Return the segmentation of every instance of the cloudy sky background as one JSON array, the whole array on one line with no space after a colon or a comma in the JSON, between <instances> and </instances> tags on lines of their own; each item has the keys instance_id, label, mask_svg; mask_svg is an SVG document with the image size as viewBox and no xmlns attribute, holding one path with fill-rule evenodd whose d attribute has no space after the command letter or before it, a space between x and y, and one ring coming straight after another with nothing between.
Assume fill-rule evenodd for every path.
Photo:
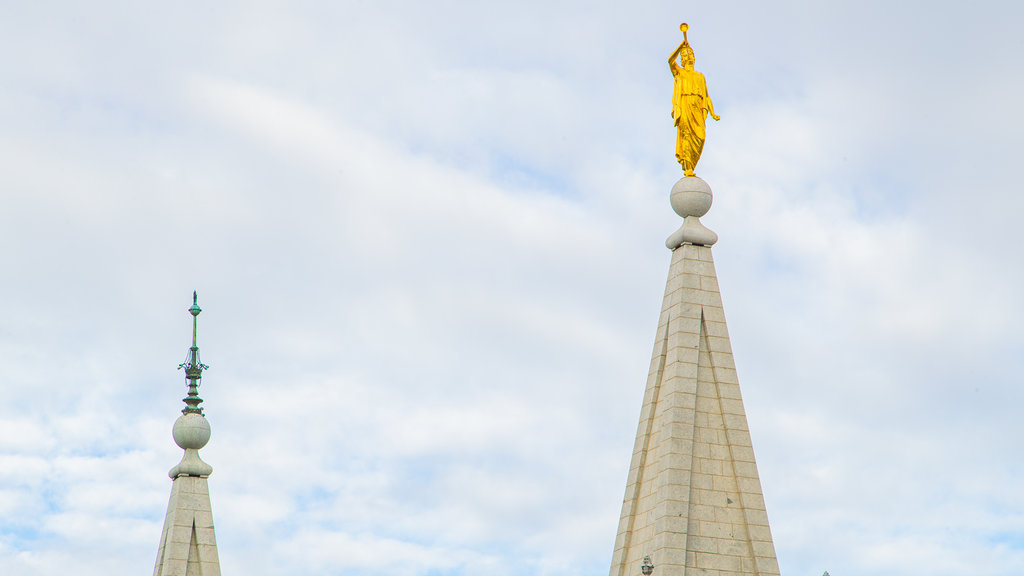
<instances>
[{"instance_id":1,"label":"cloudy sky background","mask_svg":"<svg viewBox=\"0 0 1024 576\"><path fill-rule=\"evenodd\" d=\"M716 191L715 206L703 221L721 236L714 252L781 570L791 576L1014 575L1024 573L1024 466L1020 457L1024 364L1020 159L1024 156L1023 10L1011 3L761 2L514 2L351 2L6 3L0 12L0 302L0 573L31 576L151 573L170 486L166 472L181 457L169 434L186 387L177 366L189 345L191 291L201 295L200 345L209 369L201 390L214 434L202 457L216 468L210 482L224 574L325 575L589 575L607 572L669 257L663 239L679 225L666 196L676 178L667 57L680 40L679 21L691 23L690 40L722 121L712 125L699 172Z\"/></svg>"}]
</instances>

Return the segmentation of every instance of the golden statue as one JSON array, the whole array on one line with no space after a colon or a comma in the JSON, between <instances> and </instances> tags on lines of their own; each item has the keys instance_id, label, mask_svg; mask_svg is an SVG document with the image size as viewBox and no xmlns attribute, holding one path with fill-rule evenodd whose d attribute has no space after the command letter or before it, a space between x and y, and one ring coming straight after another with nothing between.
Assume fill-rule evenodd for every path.
<instances>
[{"instance_id":1,"label":"golden statue","mask_svg":"<svg viewBox=\"0 0 1024 576\"><path fill-rule=\"evenodd\" d=\"M684 34L684 40L671 55L668 60L674 79L672 118L677 129L676 158L683 168L685 176L694 176L694 169L701 155L705 139L705 125L708 112L716 121L721 118L715 114L712 102L708 94L705 77L694 69L694 53L687 40L688 23L680 24L680 29Z\"/></svg>"}]
</instances>

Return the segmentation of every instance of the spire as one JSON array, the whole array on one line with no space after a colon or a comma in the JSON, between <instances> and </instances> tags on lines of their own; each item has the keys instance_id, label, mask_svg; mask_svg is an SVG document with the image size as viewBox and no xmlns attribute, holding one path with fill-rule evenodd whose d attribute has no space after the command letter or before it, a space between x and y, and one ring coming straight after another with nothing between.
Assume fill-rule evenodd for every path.
<instances>
[{"instance_id":1,"label":"spire","mask_svg":"<svg viewBox=\"0 0 1024 576\"><path fill-rule=\"evenodd\" d=\"M188 383L188 392L183 401L187 406L182 410L182 414L196 414L203 415L203 408L198 406L204 401L198 396L198 388L201 382L202 371L210 367L201 363L199 349L197 343L197 317L202 311L197 302L197 291L193 292L193 304L188 310L193 317L192 344L187 353L186 360L178 366L178 370L185 369L186 379Z\"/></svg>"},{"instance_id":2,"label":"spire","mask_svg":"<svg viewBox=\"0 0 1024 576\"><path fill-rule=\"evenodd\" d=\"M700 178L692 176L682 178L672 189L671 204L684 220L683 226L666 241L672 257L627 483L611 567L610 576L650 575L655 576L777 576L779 571L735 367L711 249L718 236L700 224L699 218L709 211L712 199L710 187Z\"/></svg>"},{"instance_id":3,"label":"spire","mask_svg":"<svg viewBox=\"0 0 1024 576\"><path fill-rule=\"evenodd\" d=\"M194 291L192 305L188 310L193 318L192 343L185 361L178 367L185 370L189 393L183 400L187 406L173 425L173 437L176 444L184 450L182 460L169 471L173 483L153 576L221 576L208 487L208 478L214 469L199 457L199 450L207 444L211 435L211 428L199 404L203 401L198 395L198 388L205 365L201 363L197 343L197 317L201 311Z\"/></svg>"}]
</instances>

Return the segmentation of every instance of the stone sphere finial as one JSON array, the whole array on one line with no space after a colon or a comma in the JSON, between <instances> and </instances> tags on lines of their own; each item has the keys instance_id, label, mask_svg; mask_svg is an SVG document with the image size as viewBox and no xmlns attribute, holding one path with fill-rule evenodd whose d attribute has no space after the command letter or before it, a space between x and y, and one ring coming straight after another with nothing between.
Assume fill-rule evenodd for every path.
<instances>
[{"instance_id":1,"label":"stone sphere finial","mask_svg":"<svg viewBox=\"0 0 1024 576\"><path fill-rule=\"evenodd\" d=\"M208 477L213 471L212 467L199 457L198 450L204 447L209 441L211 434L211 429L208 421L203 415L196 413L185 413L177 419L173 427L173 436L175 443L185 451L181 462L170 470L169 475L172 479L182 476L191 476Z\"/></svg>"},{"instance_id":2,"label":"stone sphere finial","mask_svg":"<svg viewBox=\"0 0 1024 576\"><path fill-rule=\"evenodd\" d=\"M205 417L199 414L191 413L187 413L179 417L175 422L173 428L173 437L176 444L183 449L193 449L197 450L203 448L209 442L211 435L211 428L209 423Z\"/></svg>"},{"instance_id":3,"label":"stone sphere finial","mask_svg":"<svg viewBox=\"0 0 1024 576\"><path fill-rule=\"evenodd\" d=\"M666 240L666 245L670 250L674 250L683 244L689 244L710 246L717 242L718 235L704 226L698 219L709 212L713 199L712 192L709 185L702 179L696 176L685 176L676 182L671 191L670 202L675 212L684 219L683 225Z\"/></svg>"}]
</instances>

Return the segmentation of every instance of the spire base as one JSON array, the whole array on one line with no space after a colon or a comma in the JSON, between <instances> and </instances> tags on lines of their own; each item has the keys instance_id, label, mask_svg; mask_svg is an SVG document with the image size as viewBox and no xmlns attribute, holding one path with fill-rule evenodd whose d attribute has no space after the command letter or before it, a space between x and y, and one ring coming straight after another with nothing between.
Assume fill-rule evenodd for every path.
<instances>
[{"instance_id":1,"label":"spire base","mask_svg":"<svg viewBox=\"0 0 1024 576\"><path fill-rule=\"evenodd\" d=\"M207 478L213 473L213 467L203 461L202 462L197 449L186 449L183 457L180 463L172 468L168 473L169 477L174 480L180 477L187 476Z\"/></svg>"},{"instance_id":2,"label":"spire base","mask_svg":"<svg viewBox=\"0 0 1024 576\"><path fill-rule=\"evenodd\" d=\"M686 218L682 226L675 232L666 239L666 247L671 250L674 250L685 244L691 244L701 246L712 246L717 242L718 238L717 234L704 226L700 221L698 217L692 216Z\"/></svg>"}]
</instances>

